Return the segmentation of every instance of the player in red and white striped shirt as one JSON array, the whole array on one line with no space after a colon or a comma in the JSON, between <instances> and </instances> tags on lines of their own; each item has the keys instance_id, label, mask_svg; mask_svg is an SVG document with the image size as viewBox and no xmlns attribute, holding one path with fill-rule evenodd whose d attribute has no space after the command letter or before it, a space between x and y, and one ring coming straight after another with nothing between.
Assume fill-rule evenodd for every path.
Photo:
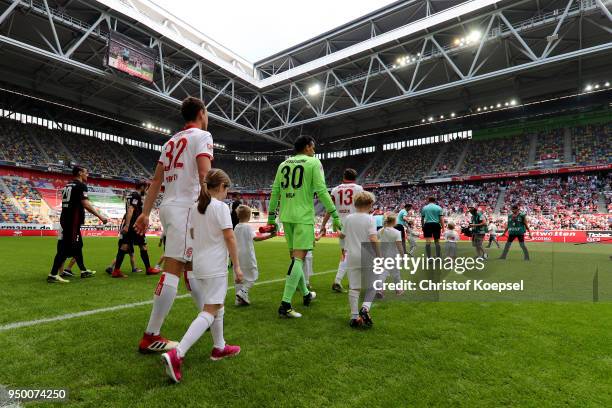
<instances>
[{"instance_id":1,"label":"player in red and white striped shirt","mask_svg":"<svg viewBox=\"0 0 612 408\"><path fill-rule=\"evenodd\" d=\"M184 128L169 139L164 145L145 201L142 215L136 220L135 228L138 233L145 234L149 224L149 215L163 183L164 185L164 197L160 207L160 218L166 238L164 258L164 271L155 290L152 312L145 332L138 349L143 353L167 351L176 347L177 343L164 338L160 334L161 327L175 299L180 277L184 272L187 286L200 310L199 299L199 285L189 284L194 280L191 269L192 244L188 232L188 220L190 211L200 192L201 184L210 169L213 158L213 140L211 134L206 131L208 124L208 115L204 103L198 98L188 97L182 103L181 112L185 122Z\"/></svg>"},{"instance_id":2,"label":"player in red and white striped shirt","mask_svg":"<svg viewBox=\"0 0 612 408\"><path fill-rule=\"evenodd\" d=\"M343 183L332 189L331 196L337 209L340 218L342 222L351 214L356 212L353 199L356 194L364 191L363 187L356 183L357 175L357 171L348 167L344 172L343 177ZM340 238L341 256L335 281L331 289L342 294L343 290L341 283L346 273L347 266L346 257L346 252L344 248L344 240ZM323 220L320 235L324 236L326 232L326 224L330 217L327 213Z\"/></svg>"}]
</instances>

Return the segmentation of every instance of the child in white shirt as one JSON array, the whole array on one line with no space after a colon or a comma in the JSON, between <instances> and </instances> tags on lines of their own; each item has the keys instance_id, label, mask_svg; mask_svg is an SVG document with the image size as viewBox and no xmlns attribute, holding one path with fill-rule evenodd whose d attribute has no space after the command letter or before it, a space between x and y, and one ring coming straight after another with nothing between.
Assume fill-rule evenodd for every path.
<instances>
[{"instance_id":1,"label":"child in white shirt","mask_svg":"<svg viewBox=\"0 0 612 408\"><path fill-rule=\"evenodd\" d=\"M176 348L162 355L162 361L166 367L166 373L175 382L180 382L182 377L181 368L184 357L193 344L210 328L213 341L213 347L210 358L216 360L239 354L240 347L224 343L223 329L224 303L228 284L228 252L233 264L235 283L241 283L242 275L229 207L223 201L227 196L230 180L226 173L219 169L211 169L207 174L202 186L198 201L190 210L188 218L188 226L193 244L193 278L189 281L191 285L198 285L197 291L192 289L192 293L197 293L201 311L193 321Z\"/></svg>"},{"instance_id":2,"label":"child in white shirt","mask_svg":"<svg viewBox=\"0 0 612 408\"><path fill-rule=\"evenodd\" d=\"M395 258L398 254L403 257L405 253L402 243L402 239L401 232L393 227L397 224L397 218L395 214L389 213L385 215L384 225L383 228L378 231L378 239L381 244L383 258ZM390 273L395 283L399 283L401 278L399 269L393 268L391 271L385 269L384 273L380 276L380 281L385 282ZM383 298L383 293L381 289L376 294L377 298ZM396 290L396 295L400 295L405 292L401 290Z\"/></svg>"},{"instance_id":3,"label":"child in white shirt","mask_svg":"<svg viewBox=\"0 0 612 408\"><path fill-rule=\"evenodd\" d=\"M235 305L246 306L251 304L249 297L249 291L258 278L258 268L255 250L253 241L263 241L271 238L275 236L275 232L264 234L257 236L256 232L248 224L251 218L251 208L245 205L240 205L235 209L239 222L234 229L234 234L236 238L241 269L243 274L243 282L235 285Z\"/></svg>"},{"instance_id":4,"label":"child in white shirt","mask_svg":"<svg viewBox=\"0 0 612 408\"><path fill-rule=\"evenodd\" d=\"M363 326L369 327L373 324L370 313L372 301L367 298L369 288L366 288L366 299L365 297L360 310L358 307L359 299L362 286L362 273L368 273L368 271L362 271L361 260L362 243L368 242L372 243L377 257L381 257L378 242L375 218L369 214L375 201L375 197L371 192L358 192L354 197L354 204L357 212L347 216L343 224L343 229L340 234L340 238L344 239L345 247L347 254L347 266L349 281L349 289L348 294L351 313L351 318L349 325L355 328Z\"/></svg>"},{"instance_id":5,"label":"child in white shirt","mask_svg":"<svg viewBox=\"0 0 612 408\"><path fill-rule=\"evenodd\" d=\"M457 251L457 243L460 238L459 234L455 231L455 227L454 223L450 222L447 224L447 228L444 234L444 238L446 241L445 252L446 250L446 257L455 258Z\"/></svg>"},{"instance_id":6,"label":"child in white shirt","mask_svg":"<svg viewBox=\"0 0 612 408\"><path fill-rule=\"evenodd\" d=\"M420 236L418 232L415 230L414 226L414 222L410 220L410 221L407 222L407 226L406 233L409 243L410 247L408 251L409 256L413 257L414 256L414 252L417 247L417 240Z\"/></svg>"}]
</instances>

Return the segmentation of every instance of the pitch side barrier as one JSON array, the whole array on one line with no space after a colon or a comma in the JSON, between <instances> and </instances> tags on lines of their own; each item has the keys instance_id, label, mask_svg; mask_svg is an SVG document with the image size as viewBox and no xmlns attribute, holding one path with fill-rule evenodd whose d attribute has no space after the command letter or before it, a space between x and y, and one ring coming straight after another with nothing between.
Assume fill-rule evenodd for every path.
<instances>
[{"instance_id":1,"label":"pitch side barrier","mask_svg":"<svg viewBox=\"0 0 612 408\"><path fill-rule=\"evenodd\" d=\"M605 244L612 244L612 230L532 230L531 239L525 237L525 242L572 243L579 243L583 244L595 242ZM40 225L4 224L0 224L0 237L21 236L57 236L57 231L50 226ZM114 237L118 236L118 228L107 228L103 229L95 226L84 226L81 230L83 236L88 237ZM149 231L146 236L161 236L161 231ZM251 223L255 231L266 223ZM461 241L470 241L470 237L460 234ZM326 237L337 237L337 233L328 233ZM506 237L498 237L498 241L502 242L506 242ZM279 231L278 236L284 236L283 232ZM420 239L424 239L421 235Z\"/></svg>"}]
</instances>

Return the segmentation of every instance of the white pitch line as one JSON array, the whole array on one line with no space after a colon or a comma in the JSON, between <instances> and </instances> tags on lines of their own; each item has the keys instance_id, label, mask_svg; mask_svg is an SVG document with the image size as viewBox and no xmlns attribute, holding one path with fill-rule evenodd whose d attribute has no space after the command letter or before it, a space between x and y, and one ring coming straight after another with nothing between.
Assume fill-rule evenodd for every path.
<instances>
[{"instance_id":1,"label":"white pitch line","mask_svg":"<svg viewBox=\"0 0 612 408\"><path fill-rule=\"evenodd\" d=\"M152 304L154 300L152 300L138 302L125 304L79 312L66 314L53 317L39 319L35 320L16 322L7 324L0 326L0 332L26 327L38 325L51 322L67 320L80 317L130 308ZM256 282L254 286L273 283L282 282L287 279L282 278L278 279ZM328 274L332 272L336 272L336 270L329 270L315 273L312 275L319 275ZM182 295L176 296L176 299L191 298L191 294L184 294ZM235 286L231 286L227 289L233 289Z\"/></svg>"}]
</instances>

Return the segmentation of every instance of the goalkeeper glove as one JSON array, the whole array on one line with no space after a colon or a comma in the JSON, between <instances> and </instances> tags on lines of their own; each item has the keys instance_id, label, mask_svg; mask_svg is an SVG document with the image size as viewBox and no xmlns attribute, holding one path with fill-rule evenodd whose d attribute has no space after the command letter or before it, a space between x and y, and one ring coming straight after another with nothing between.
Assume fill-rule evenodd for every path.
<instances>
[{"instance_id":1,"label":"goalkeeper glove","mask_svg":"<svg viewBox=\"0 0 612 408\"><path fill-rule=\"evenodd\" d=\"M334 232L338 232L342 230L342 223L340 219L337 214L334 214L332 220L332 227Z\"/></svg>"},{"instance_id":2,"label":"goalkeeper glove","mask_svg":"<svg viewBox=\"0 0 612 408\"><path fill-rule=\"evenodd\" d=\"M273 226L274 226L274 231L276 231L278 230L278 226L276 222L276 215L274 214L269 214L267 224Z\"/></svg>"}]
</instances>

